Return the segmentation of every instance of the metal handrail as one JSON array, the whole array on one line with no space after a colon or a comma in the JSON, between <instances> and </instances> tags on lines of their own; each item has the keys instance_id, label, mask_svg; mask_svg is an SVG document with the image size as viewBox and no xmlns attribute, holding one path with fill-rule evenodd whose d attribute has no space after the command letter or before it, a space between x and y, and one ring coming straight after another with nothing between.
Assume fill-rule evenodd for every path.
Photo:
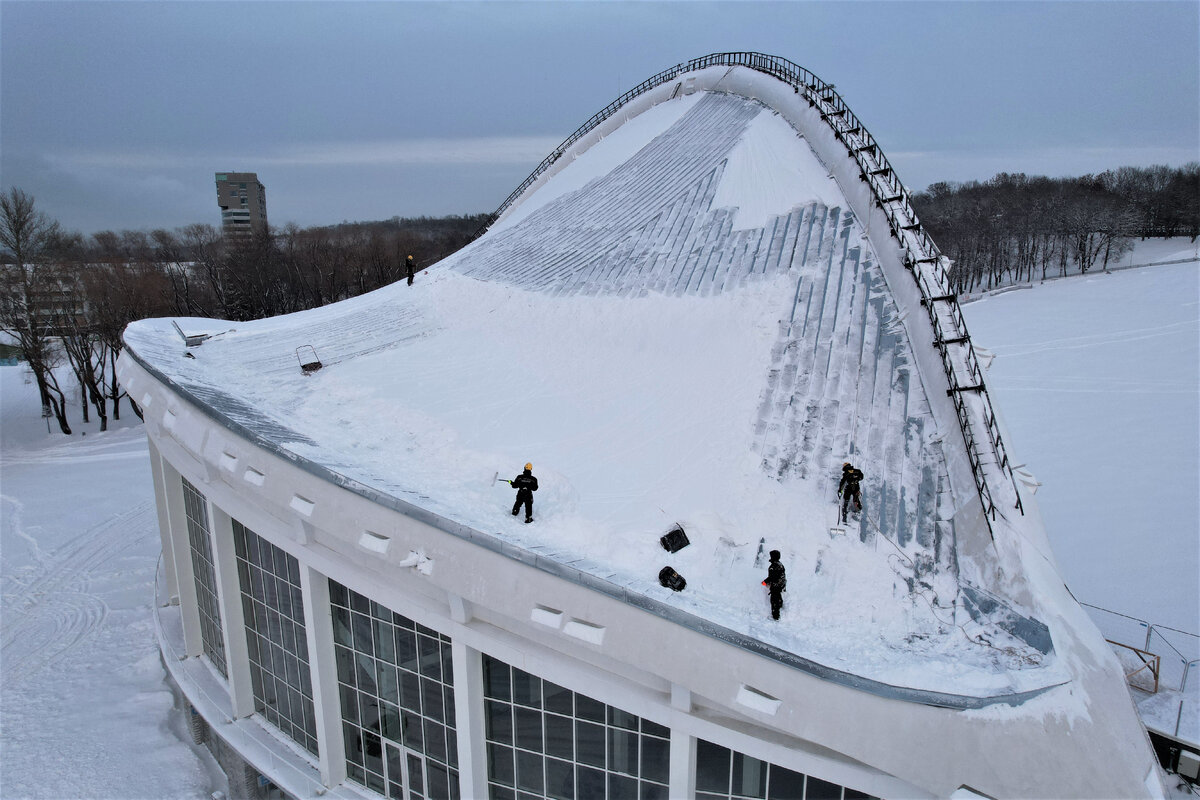
<instances>
[{"instance_id":1,"label":"metal handrail","mask_svg":"<svg viewBox=\"0 0 1200 800\"><path fill-rule=\"evenodd\" d=\"M473 241L483 235L515 201L573 145L633 99L684 74L716 66L742 66L775 77L803 95L810 106L818 110L822 118L859 167L861 179L870 186L876 205L885 212L891 233L905 251L904 265L914 276L935 333L935 341L954 340L961 348L969 382L961 383L947 346L939 346L943 367L963 437L989 534L994 539L992 524L999 514L987 482L985 465L975 438L971 407L960 394L968 385L979 397L981 422L1001 474L1007 474L1015 499L1014 507L1023 515L1023 504L1009 457L1002 440L996 415L985 387L982 370L970 341L960 306L950 290L950 280L940 251L920 222L907 187L902 184L880 147L835 89L808 70L784 58L748 51L714 53L675 65L639 83L593 115L543 159L472 237ZM947 307L954 335L947 337L933 299Z\"/></svg>"},{"instance_id":2,"label":"metal handrail","mask_svg":"<svg viewBox=\"0 0 1200 800\"><path fill-rule=\"evenodd\" d=\"M1200 635L1168 626L1152 623L1142 619L1084 602L1080 602L1081 606L1099 611L1134 622L1146 631L1145 639L1141 649L1147 651L1151 651L1151 646L1155 631L1159 632L1158 639L1172 651L1183 669L1181 680L1177 691L1186 692L1187 681L1190 673L1191 667L1200 664L1200 659L1190 659L1183 653L1168 639L1160 631L1167 631L1200 640ZM1123 646L1131 647L1124 643L1119 643Z\"/></svg>"}]
</instances>

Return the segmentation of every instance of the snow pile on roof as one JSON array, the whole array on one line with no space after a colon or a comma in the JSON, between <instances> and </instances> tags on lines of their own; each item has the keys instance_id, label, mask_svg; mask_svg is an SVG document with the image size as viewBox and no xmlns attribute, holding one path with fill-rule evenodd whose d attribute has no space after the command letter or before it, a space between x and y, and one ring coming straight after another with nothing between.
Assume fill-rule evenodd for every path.
<instances>
[{"instance_id":1,"label":"snow pile on roof","mask_svg":"<svg viewBox=\"0 0 1200 800\"><path fill-rule=\"evenodd\" d=\"M187 359L167 319L131 325L125 339L137 356L194 397L269 442L371 487L834 669L900 686L977 695L1040 688L1067 680L1053 652L986 620L998 605L985 588L959 586L944 450L957 432L937 429L901 319L865 234L806 140L765 105L738 95L700 93L658 104L580 154L515 207L485 237L419 276L413 288L400 284L323 309L257 322L179 321L185 331L214 334ZM865 470L865 510L844 533L834 533L837 476L845 459ZM783 618L769 619L759 549L781 549L789 578ZM494 477L513 478L529 460L540 482L531 526L508 514L513 493ZM693 544L675 555L663 552L657 537L681 523ZM687 578L689 589L676 595L657 584L658 569L668 562ZM325 368L302 376L295 354L298 347L313 346Z\"/></svg>"}]
</instances>

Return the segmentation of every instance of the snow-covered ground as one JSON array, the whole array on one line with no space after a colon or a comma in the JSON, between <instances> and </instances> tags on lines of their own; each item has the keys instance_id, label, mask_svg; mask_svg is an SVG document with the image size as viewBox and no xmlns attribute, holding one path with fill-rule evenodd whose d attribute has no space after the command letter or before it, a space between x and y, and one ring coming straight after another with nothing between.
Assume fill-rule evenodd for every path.
<instances>
[{"instance_id":1,"label":"snow-covered ground","mask_svg":"<svg viewBox=\"0 0 1200 800\"><path fill-rule=\"evenodd\" d=\"M1200 632L1200 314L1200 271L1196 262L1076 277L997 294L962 305L974 343L995 355L988 374L996 405L1008 423L1011 452L1043 483L1037 495L1050 539L1069 587L1080 601L1191 632Z\"/></svg>"},{"instance_id":2,"label":"snow-covered ground","mask_svg":"<svg viewBox=\"0 0 1200 800\"><path fill-rule=\"evenodd\" d=\"M1010 452L1043 483L1037 496L1053 550L1069 587L1089 613L1107 638L1160 655L1163 692L1136 695L1142 720L1157 730L1200 743L1200 661L1200 637L1200 533L1200 261L1195 260L1195 242L1173 240L1138 243L1128 260L1135 265L1193 258L1188 262L1056 280L1017 290L1003 290L962 306L975 344L996 356L987 375L995 403L1007 421ZM1133 652L1117 647L1118 656L1131 672L1143 664Z\"/></svg>"},{"instance_id":3,"label":"snow-covered ground","mask_svg":"<svg viewBox=\"0 0 1200 800\"><path fill-rule=\"evenodd\" d=\"M77 435L47 434L34 384L24 383L24 367L0 366L0 708L0 796L7 798L204 798L217 786L203 760L174 733L181 730L152 629L153 580L160 548L144 430L126 419L102 435L95 424L78 424L77 408L71 420Z\"/></svg>"}]
</instances>

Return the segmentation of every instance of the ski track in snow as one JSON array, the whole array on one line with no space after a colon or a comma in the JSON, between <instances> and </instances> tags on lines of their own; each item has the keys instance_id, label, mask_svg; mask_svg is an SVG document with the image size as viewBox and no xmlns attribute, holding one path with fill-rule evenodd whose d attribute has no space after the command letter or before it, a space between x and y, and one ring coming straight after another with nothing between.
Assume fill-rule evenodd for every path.
<instances>
[{"instance_id":1,"label":"ski track in snow","mask_svg":"<svg viewBox=\"0 0 1200 800\"><path fill-rule=\"evenodd\" d=\"M0 640L0 655L8 688L21 685L29 675L41 672L68 651L76 647L105 622L109 611L107 603L90 589L92 575L105 572L106 564L114 557L153 533L156 522L152 501L144 501L86 530L55 550L43 554L36 551L36 541L22 530L19 519L12 520L15 533L34 543L36 562L3 579L4 630ZM141 533L132 541L127 534L132 531Z\"/></svg>"}]
</instances>

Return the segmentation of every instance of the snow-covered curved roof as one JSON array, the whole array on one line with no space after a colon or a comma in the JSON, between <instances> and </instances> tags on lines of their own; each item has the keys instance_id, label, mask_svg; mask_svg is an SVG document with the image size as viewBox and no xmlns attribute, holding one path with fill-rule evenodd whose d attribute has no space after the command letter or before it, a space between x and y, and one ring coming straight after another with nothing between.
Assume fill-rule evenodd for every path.
<instances>
[{"instance_id":1,"label":"snow-covered curved roof","mask_svg":"<svg viewBox=\"0 0 1200 800\"><path fill-rule=\"evenodd\" d=\"M568 149L475 243L419 274L416 280L312 311L261 321L148 320L131 325L124 336L131 357L223 424L352 490L564 572L578 573L637 602L811 671L880 693L960 707L1020 701L1071 679L1055 648L1058 629L1020 568L1021 549L1042 536L1035 519L1015 519L1014 545L993 544L979 514L969 514L976 487L963 476L964 440L945 398L946 380L931 368L928 324L914 305L898 249L842 166L835 136L792 90L751 69L714 67L643 96ZM843 531L835 530L838 475L845 460L865 471L864 511ZM789 579L783 618L768 618L762 550L780 549ZM528 460L540 482L531 526L508 514L513 495L506 483ZM675 554L664 553L658 537L679 523L693 544ZM687 578L688 589L674 594L656 581L665 563ZM312 347L324 368L307 375L299 368L296 349ZM173 325L210 338L186 351Z\"/></svg>"}]
</instances>

